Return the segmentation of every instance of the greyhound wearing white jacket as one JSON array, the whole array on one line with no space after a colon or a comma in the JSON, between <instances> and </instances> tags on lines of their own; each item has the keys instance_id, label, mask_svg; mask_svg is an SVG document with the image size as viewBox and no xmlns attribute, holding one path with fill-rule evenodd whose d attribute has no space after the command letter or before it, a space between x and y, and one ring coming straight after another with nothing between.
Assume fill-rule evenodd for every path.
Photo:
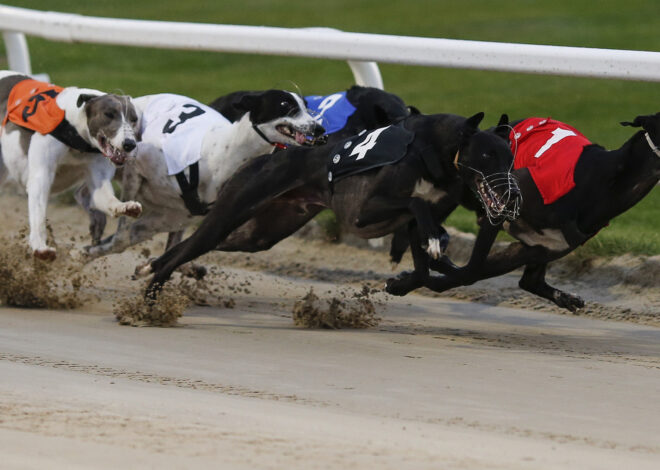
<instances>
[{"instance_id":1,"label":"greyhound wearing white jacket","mask_svg":"<svg viewBox=\"0 0 660 470\"><path fill-rule=\"evenodd\" d=\"M124 172L122 183L122 199L137 199L143 204L144 212L139 219L129 224L125 218L120 219L117 231L98 245L87 247L88 253L93 257L121 251L158 233L181 231L207 212L222 184L243 164L255 157L272 152L276 146L315 145L324 142L324 128L309 114L302 98L296 94L280 90L269 90L244 98L239 105L247 112L241 119L232 123L215 110L191 98L170 94L150 95L134 99L138 112L142 115L141 124L142 141L138 145L137 155ZM168 245L180 241L170 239Z\"/></svg>"}]
</instances>

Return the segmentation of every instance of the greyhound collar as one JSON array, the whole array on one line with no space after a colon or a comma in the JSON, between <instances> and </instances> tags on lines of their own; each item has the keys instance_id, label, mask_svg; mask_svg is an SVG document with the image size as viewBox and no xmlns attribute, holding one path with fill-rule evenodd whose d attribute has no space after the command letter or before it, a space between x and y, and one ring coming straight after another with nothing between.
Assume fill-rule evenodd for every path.
<instances>
[{"instance_id":1,"label":"greyhound collar","mask_svg":"<svg viewBox=\"0 0 660 470\"><path fill-rule=\"evenodd\" d=\"M272 142L257 126L257 124L253 124L252 127L257 134L265 141L271 145L275 146L279 149L287 149L286 145L280 143Z\"/></svg>"},{"instance_id":2,"label":"greyhound collar","mask_svg":"<svg viewBox=\"0 0 660 470\"><path fill-rule=\"evenodd\" d=\"M647 141L651 149L656 156L660 157L660 147L656 146L652 140L648 132L646 132L645 135Z\"/></svg>"}]
</instances>

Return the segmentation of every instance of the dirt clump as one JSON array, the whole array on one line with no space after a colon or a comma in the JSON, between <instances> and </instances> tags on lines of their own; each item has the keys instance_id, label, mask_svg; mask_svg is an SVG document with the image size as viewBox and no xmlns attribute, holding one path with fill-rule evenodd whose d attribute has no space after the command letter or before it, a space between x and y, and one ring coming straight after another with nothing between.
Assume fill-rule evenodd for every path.
<instances>
[{"instance_id":1,"label":"dirt clump","mask_svg":"<svg viewBox=\"0 0 660 470\"><path fill-rule=\"evenodd\" d=\"M35 259L26 247L25 236L25 229L13 237L0 237L0 301L5 305L15 307L28 308L71 309L81 306L87 299L82 293L80 289L89 286L91 280L81 272L82 266L65 253L58 253L58 257L53 262L47 262Z\"/></svg>"},{"instance_id":2,"label":"dirt clump","mask_svg":"<svg viewBox=\"0 0 660 470\"><path fill-rule=\"evenodd\" d=\"M314 292L313 288L301 299L295 302L293 309L293 320L295 325L307 328L322 328L331 329L354 328L368 328L377 326L381 319L377 317L374 304L369 298L369 288L365 287L361 292L353 294L351 298L341 300L335 296L329 299L320 299Z\"/></svg>"},{"instance_id":3,"label":"dirt clump","mask_svg":"<svg viewBox=\"0 0 660 470\"><path fill-rule=\"evenodd\" d=\"M113 307L114 314L120 325L125 325L137 327L170 327L175 326L190 302L189 296L179 288L174 286L166 286L159 294L155 301L146 300L143 294L141 293L131 298L121 299L117 300Z\"/></svg>"}]
</instances>

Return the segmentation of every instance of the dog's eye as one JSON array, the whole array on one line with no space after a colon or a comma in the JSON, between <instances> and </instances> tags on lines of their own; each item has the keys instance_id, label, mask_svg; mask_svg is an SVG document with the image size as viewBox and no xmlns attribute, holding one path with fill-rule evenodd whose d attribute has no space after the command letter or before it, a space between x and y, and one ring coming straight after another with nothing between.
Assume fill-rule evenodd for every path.
<instances>
[{"instance_id":1,"label":"dog's eye","mask_svg":"<svg viewBox=\"0 0 660 470\"><path fill-rule=\"evenodd\" d=\"M483 158L487 159L491 157L491 155L487 153L483 153L482 156Z\"/></svg>"},{"instance_id":2,"label":"dog's eye","mask_svg":"<svg viewBox=\"0 0 660 470\"><path fill-rule=\"evenodd\" d=\"M107 111L103 114L107 117L111 119L114 119L115 117L115 113L110 111Z\"/></svg>"}]
</instances>

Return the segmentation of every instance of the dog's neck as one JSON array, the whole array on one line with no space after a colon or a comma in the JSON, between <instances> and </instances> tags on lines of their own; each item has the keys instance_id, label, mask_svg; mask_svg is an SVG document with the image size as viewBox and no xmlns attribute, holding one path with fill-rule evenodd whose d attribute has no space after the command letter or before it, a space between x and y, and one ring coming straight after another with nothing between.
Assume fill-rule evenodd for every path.
<instances>
[{"instance_id":1,"label":"dog's neck","mask_svg":"<svg viewBox=\"0 0 660 470\"><path fill-rule=\"evenodd\" d=\"M65 118L74 128L78 133L87 143L92 144L92 141L87 123L87 117L84 106L79 107L77 103L78 97L82 94L87 94L102 95L103 93L97 90L72 87L67 87L56 98L58 106L65 110Z\"/></svg>"},{"instance_id":2,"label":"dog's neck","mask_svg":"<svg viewBox=\"0 0 660 470\"><path fill-rule=\"evenodd\" d=\"M653 145L648 142L645 131L639 131L618 149L609 151L597 146L589 150L593 155L592 162L586 170L600 180L597 184L602 190L598 204L589 214L585 214L583 222L585 233L598 230L607 224L610 220L631 208L647 195L656 185L660 179L660 160Z\"/></svg>"},{"instance_id":3,"label":"dog's neck","mask_svg":"<svg viewBox=\"0 0 660 470\"><path fill-rule=\"evenodd\" d=\"M242 165L255 157L272 152L274 146L263 140L254 130L248 113L239 120L231 124L212 128L204 138L202 153L207 162L213 178L205 182L207 186L206 193L215 195L222 184L227 179Z\"/></svg>"}]
</instances>

